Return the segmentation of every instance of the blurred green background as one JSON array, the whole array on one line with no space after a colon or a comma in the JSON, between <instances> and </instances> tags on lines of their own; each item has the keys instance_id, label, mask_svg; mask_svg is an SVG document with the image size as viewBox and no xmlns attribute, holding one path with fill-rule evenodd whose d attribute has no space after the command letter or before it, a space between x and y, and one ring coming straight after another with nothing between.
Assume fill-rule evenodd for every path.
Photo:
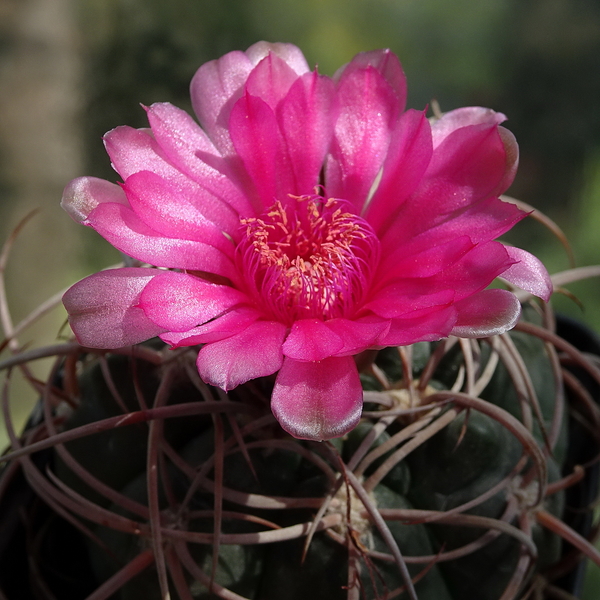
<instances>
[{"instance_id":1,"label":"blurred green background","mask_svg":"<svg viewBox=\"0 0 600 600\"><path fill-rule=\"evenodd\" d=\"M58 207L63 187L73 177L85 174L115 179L100 141L103 133L120 124L145 127L145 114L139 105L167 100L189 110L188 83L198 66L231 50L245 48L259 39L293 42L301 47L310 63L329 75L359 51L389 46L400 57L409 82L409 106L422 109L435 98L444 111L466 105L484 105L505 113L521 147L521 167L510 194L539 208L559 223L572 243L578 265L600 263L600 6L599 0L304 0L0 0L0 240L4 240L31 209L40 209L17 239L6 272L10 312L17 323L42 301L82 277L119 260L118 254L91 231L76 225ZM530 220L519 225L507 240L540 255L552 273L570 266L560 244L540 225ZM576 298L555 294L555 306L600 330L599 281L595 280L568 286ZM66 318L60 307L40 324L20 337L20 344L37 346L56 341ZM18 418L27 413L35 395L16 376L11 399ZM600 598L600 583L589 583L587 600ZM48 364L40 363L34 372L41 377Z\"/></svg>"}]
</instances>

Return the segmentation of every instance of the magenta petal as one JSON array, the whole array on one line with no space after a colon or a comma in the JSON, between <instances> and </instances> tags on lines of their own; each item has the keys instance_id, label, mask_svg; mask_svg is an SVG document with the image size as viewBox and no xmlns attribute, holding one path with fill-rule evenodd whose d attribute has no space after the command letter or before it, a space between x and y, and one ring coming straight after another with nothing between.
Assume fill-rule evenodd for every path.
<instances>
[{"instance_id":1,"label":"magenta petal","mask_svg":"<svg viewBox=\"0 0 600 600\"><path fill-rule=\"evenodd\" d=\"M393 223L395 214L398 208L417 187L428 167L432 154L431 132L429 122L422 112L410 110L399 119L392 133L388 154L384 163L381 180L364 214L375 230L379 231Z\"/></svg>"},{"instance_id":2,"label":"magenta petal","mask_svg":"<svg viewBox=\"0 0 600 600\"><path fill-rule=\"evenodd\" d=\"M460 337L471 338L486 337L503 333L514 327L518 321L521 311L521 304L513 294L503 289L487 289L462 300L454 305L458 314L456 323L450 334Z\"/></svg>"},{"instance_id":3,"label":"magenta petal","mask_svg":"<svg viewBox=\"0 0 600 600\"><path fill-rule=\"evenodd\" d=\"M96 348L116 348L139 343L164 332L164 328L151 321L139 306L139 299L145 287L156 276L157 271L144 268L123 268L99 272L80 281L71 287L63 296L63 303L69 315L69 322L80 344L84 346Z\"/></svg>"},{"instance_id":4,"label":"magenta petal","mask_svg":"<svg viewBox=\"0 0 600 600\"><path fill-rule=\"evenodd\" d=\"M291 191L291 171L288 164L282 164L283 157L281 151L283 146L275 116L268 104L261 99L245 94L235 105L231 113L230 122L230 132L235 148L254 184L260 199L265 207L271 206L276 199L281 197L278 192ZM287 182L287 186L282 182L280 180Z\"/></svg>"},{"instance_id":5,"label":"magenta petal","mask_svg":"<svg viewBox=\"0 0 600 600\"><path fill-rule=\"evenodd\" d=\"M171 164L167 160L155 139L148 130L135 129L127 126L120 126L108 132L103 138L106 150L109 155L114 169L125 179L131 175L140 171L151 171L169 180L177 180L185 177Z\"/></svg>"},{"instance_id":6,"label":"magenta petal","mask_svg":"<svg viewBox=\"0 0 600 600\"><path fill-rule=\"evenodd\" d=\"M279 323L270 321L259 321L252 324L240 333L217 342L207 344L200 350L197 361L197 365L200 375L205 382L219 387L227 391L251 379L272 374L280 368L283 360L282 345L286 330L285 326Z\"/></svg>"},{"instance_id":7,"label":"magenta petal","mask_svg":"<svg viewBox=\"0 0 600 600\"><path fill-rule=\"evenodd\" d=\"M198 241L171 238L161 235L141 221L132 210L119 204L108 203L99 205L89 216L89 225L120 251L135 258L159 267L179 268L189 270L199 270L217 274L233 280L237 279L237 272L230 259L219 249Z\"/></svg>"},{"instance_id":8,"label":"magenta petal","mask_svg":"<svg viewBox=\"0 0 600 600\"><path fill-rule=\"evenodd\" d=\"M390 225L383 236L382 243L383 248L381 268L385 274L387 265L393 264L404 248L408 254L413 254L425 248L443 244L461 236L468 235L474 243L486 242L494 239L505 233L527 215L512 204L493 197L485 199L464 208L457 208L452 213L435 212L435 195L412 199L403 205L398 217ZM402 239L406 242L401 245L397 244L397 239ZM434 210L429 212L432 204ZM426 200L433 200L429 204Z\"/></svg>"},{"instance_id":9,"label":"magenta petal","mask_svg":"<svg viewBox=\"0 0 600 600\"><path fill-rule=\"evenodd\" d=\"M450 134L457 129L471 125L496 125L506 121L506 115L496 112L488 108L478 107L463 107L458 109L447 112L439 119L432 124L433 144L435 148Z\"/></svg>"},{"instance_id":10,"label":"magenta petal","mask_svg":"<svg viewBox=\"0 0 600 600\"><path fill-rule=\"evenodd\" d=\"M179 170L209 193L225 202L228 207L238 213L249 210L250 204L236 185L235 174L202 129L198 125L186 112L168 103L154 103L147 111L148 117L154 136L168 160ZM206 193L205 202L210 205L216 201Z\"/></svg>"},{"instance_id":11,"label":"magenta petal","mask_svg":"<svg viewBox=\"0 0 600 600\"><path fill-rule=\"evenodd\" d=\"M334 356L347 356L357 354L373 346L377 345L379 339L387 333L390 327L390 320L373 316L357 320L353 320L341 318L336 318L326 321L325 325L334 332L343 340L343 346Z\"/></svg>"},{"instance_id":12,"label":"magenta petal","mask_svg":"<svg viewBox=\"0 0 600 600\"><path fill-rule=\"evenodd\" d=\"M337 98L340 108L340 113L335 126L330 159L326 166L326 187L329 194L338 198L343 198L355 204L360 209L367 198L370 189L383 164L388 148L391 131L395 125L399 110L395 93L379 72L373 66L362 69L350 71L348 75L343 74L338 85Z\"/></svg>"},{"instance_id":13,"label":"magenta petal","mask_svg":"<svg viewBox=\"0 0 600 600\"><path fill-rule=\"evenodd\" d=\"M507 157L505 145L496 125L473 125L457 129L448 135L435 150L425 177L429 180L438 181L437 185L452 186L454 195L448 197L448 208L465 207L470 203L492 195L497 195L503 191L500 184L505 180L507 169Z\"/></svg>"},{"instance_id":14,"label":"magenta petal","mask_svg":"<svg viewBox=\"0 0 600 600\"><path fill-rule=\"evenodd\" d=\"M405 318L391 319L389 331L378 340L378 345L383 346L388 346L409 345L417 342L426 341L435 341L448 336L456 321L456 312L453 306L447 306L420 316L409 316Z\"/></svg>"},{"instance_id":15,"label":"magenta petal","mask_svg":"<svg viewBox=\"0 0 600 600\"><path fill-rule=\"evenodd\" d=\"M524 290L548 302L553 291L552 283L549 275L546 269L540 260L528 252L519 248L505 246L510 258L516 261L515 263L502 273L502 278Z\"/></svg>"},{"instance_id":16,"label":"magenta petal","mask_svg":"<svg viewBox=\"0 0 600 600\"><path fill-rule=\"evenodd\" d=\"M429 239L427 244L407 243L406 247L402 245L395 251L384 253L378 271L386 274L385 279L422 277L429 277L437 274L453 265L475 246L469 235L462 235L458 231L456 236L447 242L439 239L440 243L436 245L437 240Z\"/></svg>"},{"instance_id":17,"label":"magenta petal","mask_svg":"<svg viewBox=\"0 0 600 600\"><path fill-rule=\"evenodd\" d=\"M362 389L356 366L352 357L331 357L318 362L297 361L286 357L278 374L272 396L271 407L273 412L283 429L296 438L320 441L344 435L358 424L361 416L363 400Z\"/></svg>"},{"instance_id":18,"label":"magenta petal","mask_svg":"<svg viewBox=\"0 0 600 600\"><path fill-rule=\"evenodd\" d=\"M388 49L378 50L363 52L354 56L350 63L341 68L333 77L338 80L343 74L346 75L352 70L369 66L374 67L385 79L394 91L397 97L396 101L400 111L404 110L406 102L407 92L406 78L403 71L399 60L395 54Z\"/></svg>"},{"instance_id":19,"label":"magenta petal","mask_svg":"<svg viewBox=\"0 0 600 600\"><path fill-rule=\"evenodd\" d=\"M149 318L158 325L171 331L185 332L218 316L227 310L246 299L244 294L228 286L214 284L188 274L169 271L161 271L148 284L141 295L139 304Z\"/></svg>"},{"instance_id":20,"label":"magenta petal","mask_svg":"<svg viewBox=\"0 0 600 600\"><path fill-rule=\"evenodd\" d=\"M161 339L173 347L199 345L219 341L240 333L253 323L260 319L260 313L254 309L247 307L236 307L235 309L200 326L191 328L190 330L183 332L176 332L170 331L160 335Z\"/></svg>"},{"instance_id":21,"label":"magenta petal","mask_svg":"<svg viewBox=\"0 0 600 600\"><path fill-rule=\"evenodd\" d=\"M374 299L366 303L364 307L381 317L391 319L400 317L405 318L411 317L416 318L448 306L455 300L455 290L443 287L437 288L434 281L433 285L428 282L424 283L418 280L403 280L385 287L377 293Z\"/></svg>"},{"instance_id":22,"label":"magenta petal","mask_svg":"<svg viewBox=\"0 0 600 600\"><path fill-rule=\"evenodd\" d=\"M325 156L329 147L335 121L335 113L332 105L334 90L333 82L328 78L320 76L316 73L309 73L297 79L290 89L287 95L280 103L276 112L278 122L289 158L289 164L294 176L293 190L288 191L300 194L313 189L318 182L320 173Z\"/></svg>"},{"instance_id":23,"label":"magenta petal","mask_svg":"<svg viewBox=\"0 0 600 600\"><path fill-rule=\"evenodd\" d=\"M121 187L110 182L94 177L80 177L71 181L65 188L61 202L61 207L77 222L83 224L87 224L87 218L91 211L100 204L108 202L128 205L127 199Z\"/></svg>"},{"instance_id":24,"label":"magenta petal","mask_svg":"<svg viewBox=\"0 0 600 600\"><path fill-rule=\"evenodd\" d=\"M298 360L311 361L318 361L331 356L340 351L344 345L342 339L330 328L322 320L316 319L304 319L294 322L290 332L283 346L283 351L285 356Z\"/></svg>"},{"instance_id":25,"label":"magenta petal","mask_svg":"<svg viewBox=\"0 0 600 600\"><path fill-rule=\"evenodd\" d=\"M284 61L297 75L301 75L308 71L309 67L301 50L295 45L288 43L273 43L261 41L254 44L247 49L246 54L253 65L257 65L262 60L271 53Z\"/></svg>"},{"instance_id":26,"label":"magenta petal","mask_svg":"<svg viewBox=\"0 0 600 600\"><path fill-rule=\"evenodd\" d=\"M513 133L504 127L498 127L498 132L504 145L506 157L506 171L504 177L498 185L495 191L495 195L500 195L508 189L514 180L517 170L519 162L519 146Z\"/></svg>"},{"instance_id":27,"label":"magenta petal","mask_svg":"<svg viewBox=\"0 0 600 600\"><path fill-rule=\"evenodd\" d=\"M286 62L273 53L269 53L266 57L262 59L249 76L245 86L245 93L252 96L261 98L274 112L279 103L287 93L293 83L298 79L298 75L294 71Z\"/></svg>"},{"instance_id":28,"label":"magenta petal","mask_svg":"<svg viewBox=\"0 0 600 600\"><path fill-rule=\"evenodd\" d=\"M235 232L239 226L239 219L229 207L203 190L191 185L183 189L176 185L170 184L159 176L151 172L141 171L129 177L123 186L133 210L152 229L168 237L193 240L209 244L231 255L234 249L232 242L225 236L224 232ZM210 215L213 220L205 215Z\"/></svg>"},{"instance_id":29,"label":"magenta petal","mask_svg":"<svg viewBox=\"0 0 600 600\"><path fill-rule=\"evenodd\" d=\"M233 105L243 92L243 86L253 66L247 55L239 51L233 51L218 59L204 64L197 71L192 80L190 88L192 104L200 123L218 149L225 154L229 154L233 151L228 129L229 114Z\"/></svg>"}]
</instances>

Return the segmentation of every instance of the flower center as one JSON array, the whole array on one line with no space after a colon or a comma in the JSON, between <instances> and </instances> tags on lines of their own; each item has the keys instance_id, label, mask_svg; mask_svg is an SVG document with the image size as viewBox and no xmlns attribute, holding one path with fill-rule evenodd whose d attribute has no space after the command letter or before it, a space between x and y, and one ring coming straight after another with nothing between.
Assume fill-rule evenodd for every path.
<instances>
[{"instance_id":1,"label":"flower center","mask_svg":"<svg viewBox=\"0 0 600 600\"><path fill-rule=\"evenodd\" d=\"M291 197L285 205L278 201L260 217L241 220L246 232L238 247L239 265L260 305L266 307L275 319L290 324L295 320L303 318L322 318L349 317L366 290L379 259L379 241L368 223L353 213L344 210L348 204L344 201L331 198L327 200L318 196Z\"/></svg>"}]
</instances>

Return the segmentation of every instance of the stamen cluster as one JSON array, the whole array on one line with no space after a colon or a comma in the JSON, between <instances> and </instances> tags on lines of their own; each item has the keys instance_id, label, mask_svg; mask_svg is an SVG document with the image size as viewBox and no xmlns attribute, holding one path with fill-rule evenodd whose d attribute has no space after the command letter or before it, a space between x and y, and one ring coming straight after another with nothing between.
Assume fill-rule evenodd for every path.
<instances>
[{"instance_id":1,"label":"stamen cluster","mask_svg":"<svg viewBox=\"0 0 600 600\"><path fill-rule=\"evenodd\" d=\"M358 216L344 210L344 202L331 198L293 196L285 206L278 200L263 216L242 219L241 223L245 228L244 236L238 247L241 269L248 274L248 284L259 305L266 305L274 318L291 325L294 321L304 318L319 318L326 319L349 316L360 302L379 260L379 241L369 224Z\"/></svg>"}]
</instances>

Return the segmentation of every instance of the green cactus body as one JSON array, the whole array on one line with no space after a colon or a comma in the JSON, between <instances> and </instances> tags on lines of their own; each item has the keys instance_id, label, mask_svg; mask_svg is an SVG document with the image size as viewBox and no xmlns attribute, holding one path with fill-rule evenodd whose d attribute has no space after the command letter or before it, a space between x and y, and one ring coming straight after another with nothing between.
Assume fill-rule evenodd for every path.
<instances>
[{"instance_id":1,"label":"green cactus body","mask_svg":"<svg viewBox=\"0 0 600 600\"><path fill-rule=\"evenodd\" d=\"M164 421L164 442L179 458L166 452L159 480L159 503L168 526L206 535L202 542L186 543L195 563L209 578L213 568L213 521L216 435L223 435L223 536L215 569L215 583L244 598L255 600L346 599L348 586L358 586L362 599L408 598L399 571L382 536L340 471L340 463L348 464L379 421L375 403L359 426L344 438L332 441L326 452L320 444L287 438L272 420L252 433L253 419L266 415L269 404L262 399L253 403L257 416L221 415L222 433L217 433L210 415ZM458 410L449 403L430 415L441 417L456 409L456 418L417 445L383 474L369 492L372 505L387 514L387 525L408 566L419 600L497 600L508 584L523 550L519 541L509 535L432 517L411 517L415 510L445 512L472 503L465 516L499 519L511 507L517 507L509 521L514 526L521 511L527 511L527 488L522 479L534 473L522 443L501 422L473 408ZM96 478L146 507L148 500L147 481L148 423L113 429L68 443L67 448L74 458ZM100 541L88 540L90 558L99 585L151 545L147 522L80 483L67 464L58 461L58 476L71 488L113 512L140 521L140 535L130 535L97 523L93 531ZM128 410L139 410L138 393L150 404L160 384L161 369L143 361L109 354L106 361L114 384ZM119 407L98 363L88 361L80 378L80 405L67 422L68 429L119 414ZM528 366L546 429L550 427L554 408L554 377L544 343L518 332L511 336ZM309 524L337 479L337 492L323 516L337 521L330 532L317 530L302 561L307 526L295 538L265 543L235 542L231 535L256 534ZM368 451L379 453L358 475L362 485L416 433L396 445L392 439L419 416L387 420ZM501 362L481 396L520 419L523 411L509 372ZM402 368L398 352L389 348L377 356L377 367L387 380L387 389L374 371L362 375L365 388L381 394L402 389ZM203 402L207 399L244 402L232 395L229 400L183 375L175 377L166 404ZM150 566L113 596L121 600L160 599L156 570ZM452 385L463 359L458 345L440 363L421 401ZM560 538L534 525L532 535L538 549L538 568L546 568L559 558ZM416 382L437 346L423 343L412 348L412 374ZM566 441L564 426L558 435L554 455L547 460L551 481L559 478ZM194 599L207 600L220 596L187 572L186 588ZM561 492L545 500L544 509L560 517L565 506ZM269 383L267 379L244 391L245 399L258 392L268 399ZM534 417L532 431L541 447L546 439ZM481 344L481 365L490 358L490 345ZM481 502L476 499L505 480L506 484ZM361 524L347 519L350 501ZM190 495L189 486L199 470L203 475ZM349 549L356 567L349 581ZM185 509L178 512L177 503L186 499ZM165 547L169 549L173 539L164 536ZM248 434L234 431L250 426ZM408 517L393 518L400 511ZM132 373L140 380L133 386Z\"/></svg>"}]
</instances>

